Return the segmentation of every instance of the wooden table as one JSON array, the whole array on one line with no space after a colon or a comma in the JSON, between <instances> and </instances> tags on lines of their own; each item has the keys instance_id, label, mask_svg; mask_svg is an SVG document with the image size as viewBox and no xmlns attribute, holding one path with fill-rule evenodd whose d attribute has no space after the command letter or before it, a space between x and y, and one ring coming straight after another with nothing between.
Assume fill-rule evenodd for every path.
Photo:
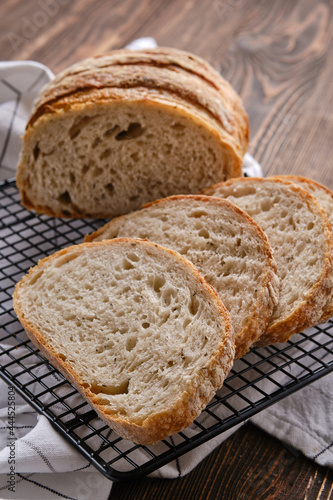
<instances>
[{"instance_id":1,"label":"wooden table","mask_svg":"<svg viewBox=\"0 0 333 500\"><path fill-rule=\"evenodd\" d=\"M159 45L176 47L194 52L210 61L234 86L241 95L250 117L251 131L251 144L249 150L262 165L265 175L293 173L311 177L333 189L332 147L333 127L332 89L333 73L333 3L328 0L213 0L209 2L202 0L118 0L114 1L98 0L47 0L40 2L33 0L12 0L1 5L0 38L1 60L31 59L44 63L56 72L81 59L94 54L123 46L139 36L154 36ZM113 485L110 499L238 499L333 499L333 471L319 466L256 428L248 424L227 440L186 477L174 480L164 480L147 478L131 483L120 483ZM263 466L267 473L262 475Z\"/></svg>"}]
</instances>

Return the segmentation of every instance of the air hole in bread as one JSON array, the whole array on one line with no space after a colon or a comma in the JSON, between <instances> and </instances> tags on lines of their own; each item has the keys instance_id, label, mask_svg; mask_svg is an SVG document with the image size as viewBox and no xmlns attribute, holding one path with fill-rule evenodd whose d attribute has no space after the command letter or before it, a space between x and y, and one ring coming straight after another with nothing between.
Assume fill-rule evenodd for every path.
<instances>
[{"instance_id":1,"label":"air hole in bread","mask_svg":"<svg viewBox=\"0 0 333 500\"><path fill-rule=\"evenodd\" d=\"M110 136L114 134L120 130L120 128L117 124L116 126L111 127L106 130L103 135L105 136L103 137L107 137Z\"/></svg>"},{"instance_id":2,"label":"air hole in bread","mask_svg":"<svg viewBox=\"0 0 333 500\"><path fill-rule=\"evenodd\" d=\"M162 287L164 286L165 282L165 278L162 276L154 276L148 280L148 283L153 289L156 293L159 293Z\"/></svg>"},{"instance_id":3,"label":"air hole in bread","mask_svg":"<svg viewBox=\"0 0 333 500\"><path fill-rule=\"evenodd\" d=\"M131 351L134 349L137 343L137 339L138 340L136 336L131 336L133 337L129 337L126 342L126 350L130 352Z\"/></svg>"},{"instance_id":4,"label":"air hole in bread","mask_svg":"<svg viewBox=\"0 0 333 500\"><path fill-rule=\"evenodd\" d=\"M168 306L171 304L172 298L175 298L176 296L176 292L175 290L171 288L168 288L163 291L163 299L166 306Z\"/></svg>"},{"instance_id":5,"label":"air hole in bread","mask_svg":"<svg viewBox=\"0 0 333 500\"><path fill-rule=\"evenodd\" d=\"M125 257L123 260L123 269L126 270L134 269L136 267Z\"/></svg>"},{"instance_id":6,"label":"air hole in bread","mask_svg":"<svg viewBox=\"0 0 333 500\"><path fill-rule=\"evenodd\" d=\"M149 322L143 322L142 325L143 328L145 329L149 328L150 324Z\"/></svg>"},{"instance_id":7,"label":"air hole in bread","mask_svg":"<svg viewBox=\"0 0 333 500\"><path fill-rule=\"evenodd\" d=\"M93 142L92 145L92 149L95 149L102 140L100 137L96 137Z\"/></svg>"},{"instance_id":8,"label":"air hole in bread","mask_svg":"<svg viewBox=\"0 0 333 500\"><path fill-rule=\"evenodd\" d=\"M103 173L103 169L101 167L97 167L97 165L94 169L93 173L93 177L97 177Z\"/></svg>"},{"instance_id":9,"label":"air hole in bread","mask_svg":"<svg viewBox=\"0 0 333 500\"><path fill-rule=\"evenodd\" d=\"M33 150L33 154L35 161L37 160L40 152L38 142Z\"/></svg>"},{"instance_id":10,"label":"air hole in bread","mask_svg":"<svg viewBox=\"0 0 333 500\"><path fill-rule=\"evenodd\" d=\"M65 361L67 359L65 355L61 353L57 356L62 360Z\"/></svg>"},{"instance_id":11,"label":"air hole in bread","mask_svg":"<svg viewBox=\"0 0 333 500\"><path fill-rule=\"evenodd\" d=\"M193 316L197 314L199 308L199 304L200 306L198 299L195 297L197 296L193 294L191 297L191 299L189 305L189 311Z\"/></svg>"},{"instance_id":12,"label":"air hole in bread","mask_svg":"<svg viewBox=\"0 0 333 500\"><path fill-rule=\"evenodd\" d=\"M102 152L99 157L102 160L108 158L111 154L111 150L112 149L108 148Z\"/></svg>"},{"instance_id":13,"label":"air hole in bread","mask_svg":"<svg viewBox=\"0 0 333 500\"><path fill-rule=\"evenodd\" d=\"M192 320L190 318L186 318L188 319L185 319L183 323L183 327L184 329L190 324Z\"/></svg>"},{"instance_id":14,"label":"air hole in bread","mask_svg":"<svg viewBox=\"0 0 333 500\"><path fill-rule=\"evenodd\" d=\"M185 367L189 365L193 360L192 356L184 356L183 363Z\"/></svg>"},{"instance_id":15,"label":"air hole in bread","mask_svg":"<svg viewBox=\"0 0 333 500\"><path fill-rule=\"evenodd\" d=\"M139 161L140 157L139 159L139 155L138 152L135 152L131 154L130 157L132 160L136 162Z\"/></svg>"},{"instance_id":16,"label":"air hole in bread","mask_svg":"<svg viewBox=\"0 0 333 500\"><path fill-rule=\"evenodd\" d=\"M74 173L70 172L70 181L72 185L74 185L76 181L76 179Z\"/></svg>"},{"instance_id":17,"label":"air hole in bread","mask_svg":"<svg viewBox=\"0 0 333 500\"><path fill-rule=\"evenodd\" d=\"M90 165L84 165L82 168L82 174L86 174L90 169Z\"/></svg>"},{"instance_id":18,"label":"air hole in bread","mask_svg":"<svg viewBox=\"0 0 333 500\"><path fill-rule=\"evenodd\" d=\"M91 392L95 394L106 394L111 395L128 394L129 379L126 379L117 385L96 384L92 384L90 387Z\"/></svg>"},{"instance_id":19,"label":"air hole in bread","mask_svg":"<svg viewBox=\"0 0 333 500\"><path fill-rule=\"evenodd\" d=\"M38 279L42 276L43 272L43 270L40 271L35 273L34 273L32 278L30 279L29 284L32 285L36 283Z\"/></svg>"},{"instance_id":20,"label":"air hole in bread","mask_svg":"<svg viewBox=\"0 0 333 500\"><path fill-rule=\"evenodd\" d=\"M127 254L127 257L130 261L137 262L140 260L139 256L135 253L134 252L132 253Z\"/></svg>"},{"instance_id":21,"label":"air hole in bread","mask_svg":"<svg viewBox=\"0 0 333 500\"><path fill-rule=\"evenodd\" d=\"M256 194L257 190L255 186L249 186L247 185L245 190L241 189L234 188L230 194L232 196L235 198L240 198L244 196L245 195L252 195Z\"/></svg>"},{"instance_id":22,"label":"air hole in bread","mask_svg":"<svg viewBox=\"0 0 333 500\"><path fill-rule=\"evenodd\" d=\"M170 317L170 312L167 313L161 318L159 323L158 324L159 328L160 327L168 321Z\"/></svg>"},{"instance_id":23,"label":"air hole in bread","mask_svg":"<svg viewBox=\"0 0 333 500\"><path fill-rule=\"evenodd\" d=\"M76 319L76 315L72 313L66 314L64 312L64 317L65 321L69 321L74 320ZM72 338L69 339L72 340Z\"/></svg>"},{"instance_id":24,"label":"air hole in bread","mask_svg":"<svg viewBox=\"0 0 333 500\"><path fill-rule=\"evenodd\" d=\"M308 230L312 230L314 228L314 224L315 223L312 222L308 223L307 228Z\"/></svg>"},{"instance_id":25,"label":"air hole in bread","mask_svg":"<svg viewBox=\"0 0 333 500\"><path fill-rule=\"evenodd\" d=\"M115 138L118 141L127 140L137 138L143 134L144 132L144 128L140 125L142 124L134 122L130 124L127 130L122 131L117 134Z\"/></svg>"},{"instance_id":26,"label":"air hole in bread","mask_svg":"<svg viewBox=\"0 0 333 500\"><path fill-rule=\"evenodd\" d=\"M294 231L296 229L296 225L295 221L291 215L288 221L289 225L293 227Z\"/></svg>"},{"instance_id":27,"label":"air hole in bread","mask_svg":"<svg viewBox=\"0 0 333 500\"><path fill-rule=\"evenodd\" d=\"M189 217L199 218L203 216L208 216L207 212L203 210L199 209L197 210L195 210L189 213L188 216Z\"/></svg>"},{"instance_id":28,"label":"air hole in bread","mask_svg":"<svg viewBox=\"0 0 333 500\"><path fill-rule=\"evenodd\" d=\"M69 135L71 140L75 139L81 132L83 127L87 126L95 117L96 116L86 116L84 117L80 117L75 120L72 126L69 130Z\"/></svg>"},{"instance_id":29,"label":"air hole in bread","mask_svg":"<svg viewBox=\"0 0 333 500\"><path fill-rule=\"evenodd\" d=\"M202 237L206 239L208 239L210 235L209 236L209 232L205 229L203 228L199 231L198 235L201 237Z\"/></svg>"},{"instance_id":30,"label":"air hole in bread","mask_svg":"<svg viewBox=\"0 0 333 500\"><path fill-rule=\"evenodd\" d=\"M108 183L110 184L105 185L105 188L109 195L113 195L114 193L114 187L112 183Z\"/></svg>"},{"instance_id":31,"label":"air hole in bread","mask_svg":"<svg viewBox=\"0 0 333 500\"><path fill-rule=\"evenodd\" d=\"M261 202L261 210L264 212L269 211L271 208L271 203L269 199L263 199Z\"/></svg>"},{"instance_id":32,"label":"air hole in bread","mask_svg":"<svg viewBox=\"0 0 333 500\"><path fill-rule=\"evenodd\" d=\"M186 255L190 249L192 247L188 246L186 246L184 247L179 250L178 249L178 253L180 253L182 255Z\"/></svg>"},{"instance_id":33,"label":"air hole in bread","mask_svg":"<svg viewBox=\"0 0 333 500\"><path fill-rule=\"evenodd\" d=\"M56 268L58 268L64 265L78 257L80 255L73 253L69 254L66 254L56 259L54 266Z\"/></svg>"},{"instance_id":34,"label":"air hole in bread","mask_svg":"<svg viewBox=\"0 0 333 500\"><path fill-rule=\"evenodd\" d=\"M71 199L70 195L68 191L65 191L65 192L58 196L58 200L60 203L68 205L71 204Z\"/></svg>"},{"instance_id":35,"label":"air hole in bread","mask_svg":"<svg viewBox=\"0 0 333 500\"><path fill-rule=\"evenodd\" d=\"M84 288L88 290L92 290L94 289L93 285L89 282L85 282L87 283L84 283Z\"/></svg>"},{"instance_id":36,"label":"air hole in bread","mask_svg":"<svg viewBox=\"0 0 333 500\"><path fill-rule=\"evenodd\" d=\"M183 131L185 128L186 127L182 124L178 122L174 123L172 126L172 128L175 129L179 131Z\"/></svg>"}]
</instances>

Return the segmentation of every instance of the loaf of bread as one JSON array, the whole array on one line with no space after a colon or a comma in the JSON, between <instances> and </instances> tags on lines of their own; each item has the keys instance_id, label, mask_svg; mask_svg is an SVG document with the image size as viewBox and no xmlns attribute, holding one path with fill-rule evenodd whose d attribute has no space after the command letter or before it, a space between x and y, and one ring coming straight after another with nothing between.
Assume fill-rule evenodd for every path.
<instances>
[{"instance_id":1,"label":"loaf of bread","mask_svg":"<svg viewBox=\"0 0 333 500\"><path fill-rule=\"evenodd\" d=\"M229 199L248 212L261 227L266 234L273 249L281 284L279 302L273 313L268 329L259 339L257 345L267 345L277 342L285 342L290 336L316 324L321 318L330 299L333 285L333 250L332 229L324 211L320 206L315 197L301 187L278 178L238 178L219 184L203 191L204 194Z\"/></svg>"},{"instance_id":2,"label":"loaf of bread","mask_svg":"<svg viewBox=\"0 0 333 500\"><path fill-rule=\"evenodd\" d=\"M205 278L216 290L230 314L236 337L236 358L243 356L266 329L279 295L279 281L276 274L276 265L267 238L259 227L245 212L229 201L210 197L190 195L184 196L179 195L156 201L139 210L113 220L93 234L86 237L86 241L100 241L113 238L124 237L148 239L179 252L192 262Z\"/></svg>"},{"instance_id":3,"label":"loaf of bread","mask_svg":"<svg viewBox=\"0 0 333 500\"><path fill-rule=\"evenodd\" d=\"M113 217L141 207L143 203L173 194L196 193L213 183L241 175L242 158L248 147L249 132L248 119L239 97L230 85L204 60L192 54L174 49L160 48L141 51L120 50L88 59L65 70L44 88L36 103L27 126L17 173L17 184L25 207L48 215L60 217Z\"/></svg>"},{"instance_id":4,"label":"loaf of bread","mask_svg":"<svg viewBox=\"0 0 333 500\"><path fill-rule=\"evenodd\" d=\"M315 196L315 197L321 206L325 210L326 214L331 226L333 226L333 192L323 185L311 179L300 176L285 175L283 176L277 176L277 178L288 181L292 182L299 185ZM331 298L324 309L322 317L320 318L318 322L325 322L333 316L333 288Z\"/></svg>"},{"instance_id":5,"label":"loaf of bread","mask_svg":"<svg viewBox=\"0 0 333 500\"><path fill-rule=\"evenodd\" d=\"M85 243L62 250L40 261L17 285L13 296L15 312L31 340L51 362L81 393L105 421L122 436L141 444L154 443L188 426L201 411L221 386L233 363L234 357L234 336L228 312L214 290L189 261L177 253L149 242L130 239L117 239L98 243Z\"/></svg>"}]
</instances>

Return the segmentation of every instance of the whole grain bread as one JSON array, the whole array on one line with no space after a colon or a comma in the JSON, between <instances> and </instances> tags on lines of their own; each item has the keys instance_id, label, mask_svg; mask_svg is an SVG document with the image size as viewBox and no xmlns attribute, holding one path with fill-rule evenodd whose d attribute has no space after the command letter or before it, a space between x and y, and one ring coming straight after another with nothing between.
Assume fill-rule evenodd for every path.
<instances>
[{"instance_id":1,"label":"whole grain bread","mask_svg":"<svg viewBox=\"0 0 333 500\"><path fill-rule=\"evenodd\" d=\"M86 243L64 249L41 261L16 286L13 298L15 311L31 340L42 352L84 396L106 423L122 436L142 444L154 443L188 426L201 411L221 386L233 363L234 355L234 336L228 312L212 287L208 285L192 264L179 254L149 242L130 239L116 239L98 243Z\"/></svg>"},{"instance_id":2,"label":"whole grain bread","mask_svg":"<svg viewBox=\"0 0 333 500\"><path fill-rule=\"evenodd\" d=\"M275 176L278 178L295 183L305 189L313 195L317 200L321 206L325 211L328 219L332 227L333 225L333 192L323 185L312 179L300 176L286 175L282 176ZM331 298L324 309L322 317L319 320L319 322L325 322L333 316L333 289Z\"/></svg>"},{"instance_id":3,"label":"whole grain bread","mask_svg":"<svg viewBox=\"0 0 333 500\"><path fill-rule=\"evenodd\" d=\"M281 284L279 302L273 314L267 330L259 339L257 345L267 345L277 342L285 342L292 334L297 333L317 323L321 318L332 293L333 279L333 249L332 230L325 213L313 195L299 186L279 178L240 178L221 183L203 191L204 194L229 199L248 212L261 227L266 234L273 249Z\"/></svg>"},{"instance_id":4,"label":"whole grain bread","mask_svg":"<svg viewBox=\"0 0 333 500\"><path fill-rule=\"evenodd\" d=\"M230 314L236 337L236 358L243 356L266 329L279 295L279 281L276 274L276 265L267 238L257 224L243 211L229 201L210 197L189 195L185 196L178 195L156 201L139 210L113 220L94 233L86 237L86 241L98 241L121 237L141 238L150 240L179 252L192 262L205 278L216 290Z\"/></svg>"},{"instance_id":5,"label":"whole grain bread","mask_svg":"<svg viewBox=\"0 0 333 500\"><path fill-rule=\"evenodd\" d=\"M35 105L27 127L17 173L17 183L24 206L49 215L69 217L113 217L141 207L143 203L172 194L195 193L212 184L241 174L242 158L247 149L249 134L248 119L239 97L229 84L204 60L192 54L174 49L160 48L143 51L121 50L86 60L67 69L45 87Z\"/></svg>"}]
</instances>

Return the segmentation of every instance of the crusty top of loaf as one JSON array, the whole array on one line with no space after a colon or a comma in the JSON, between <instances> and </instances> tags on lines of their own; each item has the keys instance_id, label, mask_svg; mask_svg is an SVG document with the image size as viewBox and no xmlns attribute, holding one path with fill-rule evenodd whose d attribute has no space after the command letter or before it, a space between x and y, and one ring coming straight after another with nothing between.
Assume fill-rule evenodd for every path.
<instances>
[{"instance_id":1,"label":"crusty top of loaf","mask_svg":"<svg viewBox=\"0 0 333 500\"><path fill-rule=\"evenodd\" d=\"M157 441L189 425L213 396L232 366L234 355L234 337L228 313L213 288L208 285L192 264L179 254L149 242L129 239L117 239L99 243L87 243L67 248L39 262L16 287L14 295L14 308L30 338L50 360L79 390L93 406L102 418L124 437L143 444Z\"/></svg>"},{"instance_id":2,"label":"crusty top of loaf","mask_svg":"<svg viewBox=\"0 0 333 500\"><path fill-rule=\"evenodd\" d=\"M293 334L315 324L320 318L331 295L333 283L333 249L332 230L325 213L313 195L298 186L282 179L274 178L245 178L233 179L204 190L203 194L227 198L248 212L267 234L277 262L278 274L281 280L280 301L273 314L268 330L260 339L258 343L262 345L286 340Z\"/></svg>"},{"instance_id":3,"label":"crusty top of loaf","mask_svg":"<svg viewBox=\"0 0 333 500\"><path fill-rule=\"evenodd\" d=\"M86 237L86 241L99 241L119 237L145 238L178 251L192 262L204 276L207 281L216 289L230 313L236 336L236 357L242 357L266 329L273 310L278 300L279 281L276 275L276 265L267 238L259 227L245 212L229 201L205 196L184 196L180 195L158 200L147 205L142 209L113 220L91 235Z\"/></svg>"},{"instance_id":4,"label":"crusty top of loaf","mask_svg":"<svg viewBox=\"0 0 333 500\"><path fill-rule=\"evenodd\" d=\"M51 112L55 105L61 106L61 99L80 93L103 88L138 88L160 89L175 95L201 109L214 119L218 128L227 133L233 139L234 145L241 156L246 152L249 138L249 128L248 119L239 97L232 87L206 62L192 54L174 49L161 48L142 51L130 51L125 49L87 59L70 67L61 73L45 87L37 100L29 122L28 129L42 114Z\"/></svg>"}]
</instances>

